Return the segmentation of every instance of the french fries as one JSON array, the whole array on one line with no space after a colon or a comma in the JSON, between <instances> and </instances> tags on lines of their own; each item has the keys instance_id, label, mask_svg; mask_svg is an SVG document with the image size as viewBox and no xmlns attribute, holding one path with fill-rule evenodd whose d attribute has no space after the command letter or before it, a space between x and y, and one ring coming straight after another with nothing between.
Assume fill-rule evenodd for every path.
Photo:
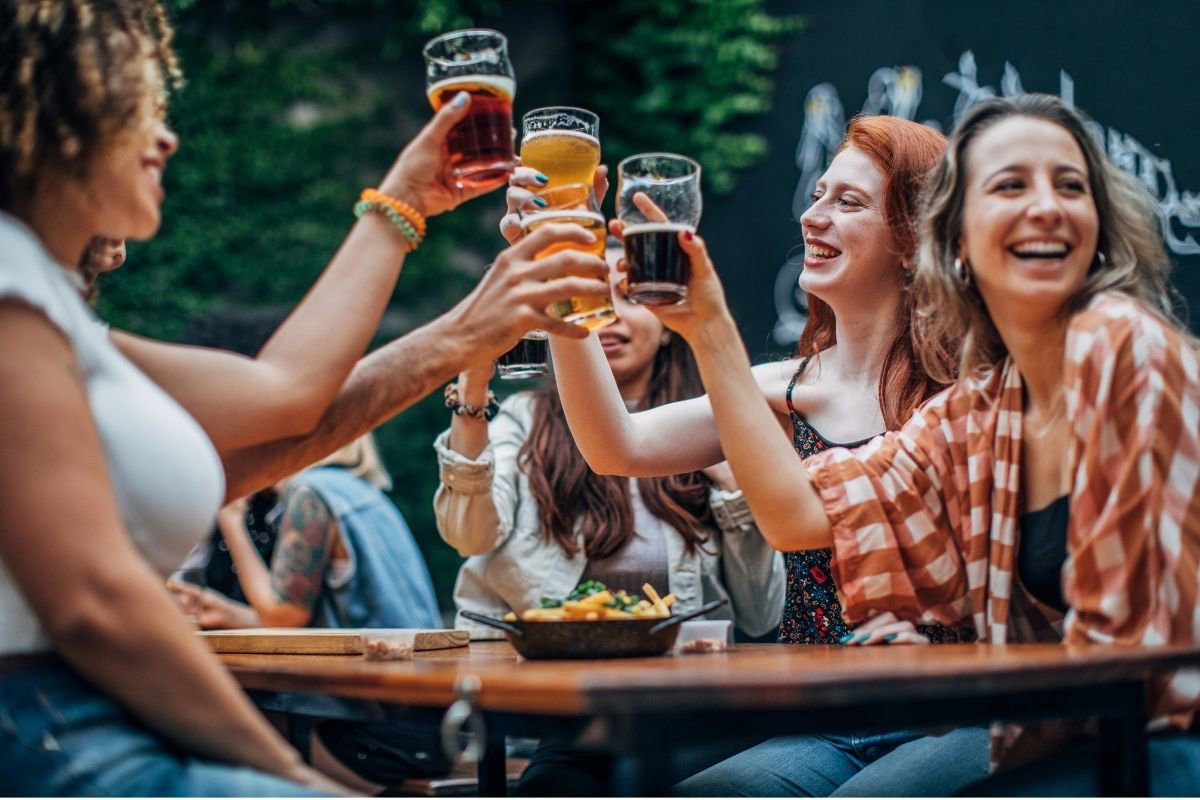
<instances>
[{"instance_id":1,"label":"french fries","mask_svg":"<svg viewBox=\"0 0 1200 800\"><path fill-rule=\"evenodd\" d=\"M621 619L656 618L670 617L670 607L675 601L675 596L670 594L661 598L651 585L647 583L642 588L648 599L637 599L622 591L615 591L604 588L574 599L562 600L560 605L527 609L521 615L521 619L528 622L563 621L597 621ZM505 618L515 622L516 615L511 612ZM543 603L558 603L558 600L544 600Z\"/></svg>"}]
</instances>

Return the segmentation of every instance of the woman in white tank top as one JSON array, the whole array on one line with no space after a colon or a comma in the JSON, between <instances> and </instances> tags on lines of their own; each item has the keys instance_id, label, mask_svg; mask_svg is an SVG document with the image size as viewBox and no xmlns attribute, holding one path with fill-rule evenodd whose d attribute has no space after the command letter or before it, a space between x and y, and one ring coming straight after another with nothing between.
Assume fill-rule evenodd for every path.
<instances>
[{"instance_id":1,"label":"woman in white tank top","mask_svg":"<svg viewBox=\"0 0 1200 800\"><path fill-rule=\"evenodd\" d=\"M226 492L223 470L257 446L307 434L320 422L377 326L414 237L382 213L363 214L320 280L255 359L158 343L103 329L80 298L79 260L91 237L146 239L159 227L163 169L178 143L162 120L162 97L177 72L166 19L155 0L114 0L99 6L85 0L12 0L0 6L0 51L11 68L0 68L0 490L0 769L6 789L17 794L291 795L340 789L312 770L257 712L188 625L165 589L164 577L209 529ZM482 192L454 188L445 149L446 134L465 116L470 100L464 93L442 109L399 157L378 187L383 194L403 201L428 218ZM595 279L561 281L561 296L596 286ZM582 271L602 276L605 267L597 260ZM512 257L526 278L524 251ZM550 231L542 246L561 236Z\"/></svg>"}]
</instances>

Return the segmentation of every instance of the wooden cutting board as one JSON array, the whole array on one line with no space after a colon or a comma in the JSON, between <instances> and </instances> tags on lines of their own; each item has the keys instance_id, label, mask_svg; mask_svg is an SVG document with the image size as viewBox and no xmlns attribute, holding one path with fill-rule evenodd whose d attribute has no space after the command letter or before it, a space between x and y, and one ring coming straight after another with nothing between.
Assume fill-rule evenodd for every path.
<instances>
[{"instance_id":1,"label":"wooden cutting board","mask_svg":"<svg viewBox=\"0 0 1200 800\"><path fill-rule=\"evenodd\" d=\"M443 649L465 646L469 644L469 633L464 630L440 629L340 629L318 628L250 628L242 629L204 631L199 633L215 653L343 655L363 655L367 649L366 643L382 641L415 651Z\"/></svg>"}]
</instances>

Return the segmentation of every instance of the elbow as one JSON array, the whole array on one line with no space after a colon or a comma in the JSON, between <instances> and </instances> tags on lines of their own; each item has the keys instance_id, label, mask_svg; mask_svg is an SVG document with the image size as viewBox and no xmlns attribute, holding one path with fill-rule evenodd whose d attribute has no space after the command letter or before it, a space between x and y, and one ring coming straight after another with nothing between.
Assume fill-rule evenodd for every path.
<instances>
[{"instance_id":1,"label":"elbow","mask_svg":"<svg viewBox=\"0 0 1200 800\"><path fill-rule=\"evenodd\" d=\"M55 598L51 606L42 610L41 621L56 650L65 654L89 654L117 650L127 650L136 644L134 640L140 628L136 623L138 610L147 606L140 589L144 581L114 575L94 574L75 581L73 586L64 588Z\"/></svg>"}]
</instances>

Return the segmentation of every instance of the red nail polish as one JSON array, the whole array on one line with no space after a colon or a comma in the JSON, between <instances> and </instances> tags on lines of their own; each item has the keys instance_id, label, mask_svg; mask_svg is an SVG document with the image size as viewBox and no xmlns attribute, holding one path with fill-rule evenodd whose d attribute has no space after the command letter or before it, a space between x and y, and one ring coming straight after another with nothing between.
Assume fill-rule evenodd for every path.
<instances>
[{"instance_id":1,"label":"red nail polish","mask_svg":"<svg viewBox=\"0 0 1200 800\"><path fill-rule=\"evenodd\" d=\"M685 239L690 242L694 239L694 234L690 231L685 231L684 234Z\"/></svg>"}]
</instances>

